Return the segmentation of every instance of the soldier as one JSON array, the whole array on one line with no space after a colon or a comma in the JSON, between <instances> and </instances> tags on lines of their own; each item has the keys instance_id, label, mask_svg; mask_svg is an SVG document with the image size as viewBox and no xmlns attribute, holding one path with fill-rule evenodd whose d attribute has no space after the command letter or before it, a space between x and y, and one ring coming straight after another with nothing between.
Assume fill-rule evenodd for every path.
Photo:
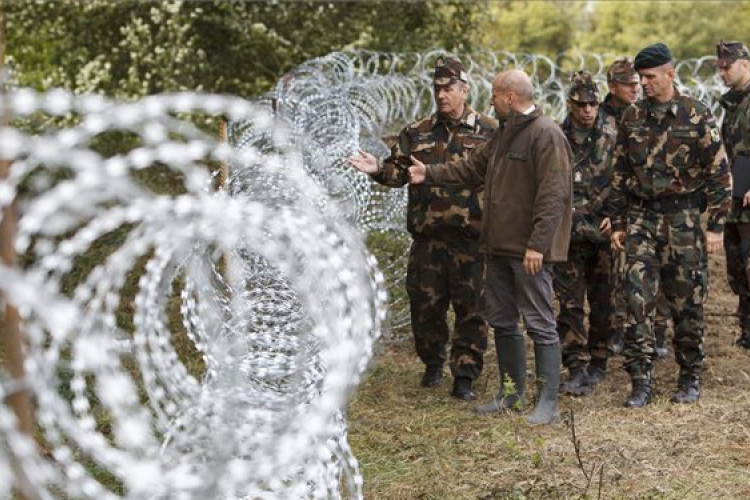
<instances>
[{"instance_id":1,"label":"soldier","mask_svg":"<svg viewBox=\"0 0 750 500\"><path fill-rule=\"evenodd\" d=\"M571 229L572 207L571 149L560 128L535 105L533 100L534 88L527 74L519 70L509 70L499 74L493 82L491 101L497 115L504 120L503 127L489 142L467 158L456 162L428 166L412 156L413 165L409 169L411 183L434 185L486 185L485 214L481 236L482 246L487 255L486 293L487 319L494 330L501 384L500 391L487 403L474 409L479 414L523 409L525 389L526 364L524 339L519 327L519 320L523 319L528 334L534 342L537 379L540 385L539 398L534 412L525 419L531 425L548 425L558 420L557 399L560 380L561 353L552 304L552 280L549 264L567 259ZM505 391L506 380L512 381L513 390Z\"/></svg>"},{"instance_id":2,"label":"soldier","mask_svg":"<svg viewBox=\"0 0 750 500\"><path fill-rule=\"evenodd\" d=\"M607 76L609 92L600 106L600 112L603 116L605 123L605 131L614 130L615 136L623 112L629 106L635 103L638 98L639 77L633 66L632 62L627 56L615 60L608 69ZM668 304L661 292L657 300L656 314L654 324L657 357L662 358L667 356L666 339L667 323L670 312ZM622 352L626 316L625 298L622 293L618 293L615 298L616 320L616 328L612 347L615 353ZM622 290L624 267L624 259L616 256L614 264L617 270L616 279L616 289ZM594 380L605 373L598 370L595 365L588 365L594 369L593 374Z\"/></svg>"},{"instance_id":3,"label":"soldier","mask_svg":"<svg viewBox=\"0 0 750 500\"><path fill-rule=\"evenodd\" d=\"M573 75L567 103L569 112L561 127L571 146L573 153L573 220L570 246L566 261L553 264L553 282L559 305L557 328L562 346L562 361L569 371L568 380L560 387L561 391L576 396L588 395L604 377L615 329L613 253L610 246L611 220L604 213L611 186L611 159L616 138L616 128L606 126L604 113L599 113L599 91L589 72L579 71ZM589 305L589 328L584 327L584 303L587 298Z\"/></svg>"},{"instance_id":4,"label":"soldier","mask_svg":"<svg viewBox=\"0 0 750 500\"><path fill-rule=\"evenodd\" d=\"M706 253L721 250L724 221L729 207L730 181L724 149L716 123L708 107L699 101L680 94L674 85L675 71L671 53L666 45L658 43L645 48L636 56L634 66L639 75L645 98L624 112L619 128L614 160L614 176L610 202L613 229L612 242L614 248L626 251L626 276L625 291L628 303L628 317L625 341L625 366L631 377L632 390L624 405L631 408L646 406L652 399L652 368L655 354L652 324L659 290L663 290L674 319L674 349L679 368L678 390L670 400L676 403L692 403L700 398L700 374L705 361L703 304L708 280ZM699 222L703 203L708 205L708 230L705 234Z\"/></svg>"},{"instance_id":5,"label":"soldier","mask_svg":"<svg viewBox=\"0 0 750 500\"><path fill-rule=\"evenodd\" d=\"M423 387L436 387L441 381L449 336L447 310L451 304L455 314L455 326L450 355L450 368L454 378L452 396L462 400L471 400L475 398L471 383L481 374L487 341L487 327L480 307L483 294L484 260L479 251L479 237L482 220L482 192L481 188L464 186L451 188L410 185L408 191L407 228L413 238L407 269L407 290L410 300L411 323L417 354L426 366L421 383ZM408 126L402 130L388 158L380 165L372 155L362 152L349 160L352 165L371 176L375 181L388 186L399 187L409 183L408 168L410 155L429 163L445 162L466 157L489 139L498 125L497 121L476 112L466 104L469 87L467 75L460 61L454 57L442 56L436 60L433 82L437 112Z\"/></svg>"},{"instance_id":6,"label":"soldier","mask_svg":"<svg viewBox=\"0 0 750 500\"><path fill-rule=\"evenodd\" d=\"M750 56L747 47L739 42L720 42L717 46L717 70L723 81L731 89L719 100L725 111L722 127L722 135L733 176L733 199L731 209L727 217L724 238L728 281L733 292L739 296L738 314L739 318L740 333L735 345L750 350L750 185L748 185L750 166ZM745 171L739 172L742 167Z\"/></svg>"}]
</instances>

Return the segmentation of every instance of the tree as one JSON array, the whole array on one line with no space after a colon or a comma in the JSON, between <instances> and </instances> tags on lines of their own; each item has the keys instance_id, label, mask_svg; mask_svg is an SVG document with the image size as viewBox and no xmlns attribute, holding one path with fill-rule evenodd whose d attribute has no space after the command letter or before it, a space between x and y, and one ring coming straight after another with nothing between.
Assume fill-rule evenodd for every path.
<instances>
[{"instance_id":1,"label":"tree","mask_svg":"<svg viewBox=\"0 0 750 500\"><path fill-rule=\"evenodd\" d=\"M715 53L715 44L720 39L744 39L750 27L750 3L730 0L707 2L596 2L590 15L588 29L579 33L576 44L583 49L601 53L623 54L632 57L641 49L651 43L662 42L667 44L675 57L679 59L700 57Z\"/></svg>"},{"instance_id":2,"label":"tree","mask_svg":"<svg viewBox=\"0 0 750 500\"><path fill-rule=\"evenodd\" d=\"M571 48L577 31L583 18L585 3L581 2L554 0L532 1L503 0L505 1L491 3L487 15L479 30L482 38L482 45L491 51L524 52L534 54L539 53L554 56Z\"/></svg>"},{"instance_id":3,"label":"tree","mask_svg":"<svg viewBox=\"0 0 750 500\"><path fill-rule=\"evenodd\" d=\"M322 2L309 0L296 2L229 2L222 0L191 2L168 0L157 2L112 2L108 0L61 0L55 2L16 0L8 4L4 21L8 35L9 58L18 84L42 89L57 86L80 92L99 92L116 97L140 96L160 92L188 89L231 93L250 97L268 90L286 72L308 59L344 49L363 48L396 52L422 51L435 46L449 50L471 50L477 38L474 25L483 8L483 2L412 2L400 4L395 8L393 2Z\"/></svg>"}]
</instances>

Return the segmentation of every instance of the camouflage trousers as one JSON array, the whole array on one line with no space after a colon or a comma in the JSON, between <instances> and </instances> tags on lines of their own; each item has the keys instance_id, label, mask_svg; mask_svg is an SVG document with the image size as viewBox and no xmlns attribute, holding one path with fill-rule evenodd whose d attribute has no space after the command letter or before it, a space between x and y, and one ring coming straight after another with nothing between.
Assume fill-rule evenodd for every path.
<instances>
[{"instance_id":1,"label":"camouflage trousers","mask_svg":"<svg viewBox=\"0 0 750 500\"><path fill-rule=\"evenodd\" d=\"M410 301L411 323L417 354L425 364L444 364L446 357L446 345L451 339L450 366L453 375L475 379L481 373L483 365L483 354L487 346L487 327L484 317L484 283L485 263L484 256L480 253L478 241L465 239L447 240L432 238L414 238L409 257L406 283ZM451 305L455 314L454 336L450 339L447 313Z\"/></svg>"},{"instance_id":2,"label":"camouflage trousers","mask_svg":"<svg viewBox=\"0 0 750 500\"><path fill-rule=\"evenodd\" d=\"M744 333L750 333L750 223L727 223L725 227L724 240L726 259L727 278L731 289L739 298L738 313L740 330Z\"/></svg>"},{"instance_id":3,"label":"camouflage trousers","mask_svg":"<svg viewBox=\"0 0 750 500\"><path fill-rule=\"evenodd\" d=\"M626 275L626 261L622 252L619 252L613 256L614 260L613 266L615 275L614 278L614 287L615 293L614 297L615 319L615 337L624 338L627 321L627 301L624 292L624 286ZM660 334L665 339L671 317L671 312L668 302L662 293L660 293L656 305L656 312L654 320L654 329L657 339Z\"/></svg>"},{"instance_id":4,"label":"camouflage trousers","mask_svg":"<svg viewBox=\"0 0 750 500\"><path fill-rule=\"evenodd\" d=\"M680 369L680 375L699 376L705 362L704 343L704 331L705 327L703 307L707 291L708 272L705 248L705 235L700 224L700 213L698 209L685 209L670 213L662 213L647 209L631 207L628 217L628 227L625 245L626 253L626 269L625 292L628 313L624 352L626 368L633 379L649 379L655 355L654 323L659 293L663 293L674 323L674 342L675 357Z\"/></svg>"},{"instance_id":5,"label":"camouflage trousers","mask_svg":"<svg viewBox=\"0 0 750 500\"><path fill-rule=\"evenodd\" d=\"M555 263L553 267L553 285L560 309L557 319L557 329L562 347L563 364L569 368L584 366L593 358L606 360L611 354L611 340L615 332L616 325L615 319L614 282L616 273L613 264L613 256L609 242L599 242L581 241L571 242L567 262ZM584 324L584 303L587 298L589 303L589 325L588 332Z\"/></svg>"}]
</instances>

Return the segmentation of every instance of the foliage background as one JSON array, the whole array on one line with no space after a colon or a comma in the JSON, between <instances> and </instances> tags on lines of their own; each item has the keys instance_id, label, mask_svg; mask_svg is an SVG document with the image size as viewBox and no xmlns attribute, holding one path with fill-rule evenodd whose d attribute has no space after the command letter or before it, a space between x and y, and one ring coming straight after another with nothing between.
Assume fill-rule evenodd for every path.
<instances>
[{"instance_id":1,"label":"foliage background","mask_svg":"<svg viewBox=\"0 0 750 500\"><path fill-rule=\"evenodd\" d=\"M540 1L498 0L454 1L388 1L346 2L296 1L244 2L221 0L196 1L28 0L6 0L3 5L3 21L9 62L16 83L41 89L57 86L80 92L97 92L121 99L166 91L195 90L229 93L251 97L269 90L284 73L304 61L334 51L356 48L397 52L420 51L436 47L459 52L484 48L495 51L529 52L553 55L575 49L631 56L648 43L664 40L679 59L713 54L717 39L740 39L750 32L750 1L713 0L700 2Z\"/></svg>"}]
</instances>

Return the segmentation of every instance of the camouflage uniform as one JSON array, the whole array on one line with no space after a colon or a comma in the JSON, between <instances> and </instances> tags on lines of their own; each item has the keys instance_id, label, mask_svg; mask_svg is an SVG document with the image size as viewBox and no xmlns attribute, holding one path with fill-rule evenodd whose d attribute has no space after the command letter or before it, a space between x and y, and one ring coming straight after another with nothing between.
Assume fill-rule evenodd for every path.
<instances>
[{"instance_id":1,"label":"camouflage uniform","mask_svg":"<svg viewBox=\"0 0 750 500\"><path fill-rule=\"evenodd\" d=\"M732 291L739 296L738 312L741 334L737 344L750 349L750 207L742 207L742 198L735 197L726 220L724 239L726 255L727 276ZM726 109L722 125L722 135L730 165L739 156L750 157L750 83L741 90L731 90L722 96L720 103ZM719 59L731 63L738 59L750 59L747 48L739 42L725 44L720 43L717 49Z\"/></svg>"},{"instance_id":2,"label":"camouflage uniform","mask_svg":"<svg viewBox=\"0 0 750 500\"><path fill-rule=\"evenodd\" d=\"M661 288L669 303L675 330L674 346L681 377L697 380L704 363L704 326L703 305L708 280L705 236L700 224L700 214L707 202L709 212L708 231L721 232L729 205L729 177L724 150L716 123L709 109L700 101L680 95L675 87L673 98L661 114L651 100L645 99L627 109L620 124L615 152L613 185L610 200L614 231L627 231L625 243L626 261L625 295L628 302L628 318L625 351L625 366L634 382L651 384L652 365L655 355L653 325L657 296Z\"/></svg>"},{"instance_id":3,"label":"camouflage uniform","mask_svg":"<svg viewBox=\"0 0 750 500\"><path fill-rule=\"evenodd\" d=\"M553 282L560 309L557 319L557 330L562 344L563 362L573 373L576 368L585 368L589 361L595 359L604 365L610 354L610 342L615 329L614 292L614 274L612 253L608 236L602 234L599 226L605 217L604 210L611 186L611 159L616 137L616 129L608 126L602 113L598 113L596 122L582 142L577 139L570 113L561 126L571 146L573 153L573 224L567 262L555 263L553 268L554 278ZM598 92L589 74L581 72L574 76L569 98L573 101L598 101ZM589 304L589 332L584 325L584 302L587 297Z\"/></svg>"},{"instance_id":4,"label":"camouflage uniform","mask_svg":"<svg viewBox=\"0 0 750 500\"><path fill-rule=\"evenodd\" d=\"M407 228L413 238L407 269L407 289L410 299L411 321L417 354L426 365L443 365L446 358L445 349L450 336L446 316L449 305L453 306L455 317L454 335L452 340L450 366L454 376L474 379L481 373L487 341L487 327L478 300L483 300L484 280L484 259L479 250L483 196L482 188L431 187L410 184L408 189ZM474 149L488 141L497 126L497 120L481 115L467 106L460 120L451 120L436 114L409 125L401 133L381 171L372 177L379 183L395 187L407 184L410 155L427 164L451 162L470 155Z\"/></svg>"}]
</instances>

